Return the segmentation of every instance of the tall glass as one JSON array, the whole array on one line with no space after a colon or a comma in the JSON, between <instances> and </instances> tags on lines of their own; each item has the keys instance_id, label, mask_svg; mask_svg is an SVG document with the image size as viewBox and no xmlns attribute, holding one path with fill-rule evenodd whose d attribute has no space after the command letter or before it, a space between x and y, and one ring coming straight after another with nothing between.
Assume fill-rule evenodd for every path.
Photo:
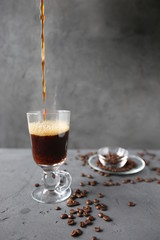
<instances>
[{"instance_id":1,"label":"tall glass","mask_svg":"<svg viewBox=\"0 0 160 240\"><path fill-rule=\"evenodd\" d=\"M66 160L68 140L70 125L70 111L63 110L59 110L51 113L47 113L45 121L43 119L43 115L41 111L31 112L27 113L28 126L31 142L33 159L43 170L43 178L42 176L43 185L34 190L32 194L33 199L39 202L44 203L55 203L60 202L66 200L70 196L71 192L70 186L72 181L71 176L68 172L59 170L59 168Z\"/></svg>"}]
</instances>

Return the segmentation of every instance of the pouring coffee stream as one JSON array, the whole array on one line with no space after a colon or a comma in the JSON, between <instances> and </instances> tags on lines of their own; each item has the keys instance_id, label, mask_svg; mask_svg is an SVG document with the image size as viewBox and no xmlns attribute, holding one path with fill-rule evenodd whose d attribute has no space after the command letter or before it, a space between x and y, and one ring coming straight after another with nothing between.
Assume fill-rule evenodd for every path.
<instances>
[{"instance_id":1,"label":"pouring coffee stream","mask_svg":"<svg viewBox=\"0 0 160 240\"><path fill-rule=\"evenodd\" d=\"M41 0L40 11L41 28L41 55L42 63L41 61L42 69L42 90L43 106L43 121L47 120L46 119L47 112L46 105L46 90L45 73L45 45L44 28L45 17L44 8L44 0Z\"/></svg>"}]
</instances>

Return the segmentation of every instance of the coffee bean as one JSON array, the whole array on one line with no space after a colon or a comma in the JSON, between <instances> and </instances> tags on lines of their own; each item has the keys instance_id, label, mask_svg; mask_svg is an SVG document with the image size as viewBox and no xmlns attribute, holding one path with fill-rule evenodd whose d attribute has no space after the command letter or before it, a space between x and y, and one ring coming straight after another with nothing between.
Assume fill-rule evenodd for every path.
<instances>
[{"instance_id":1,"label":"coffee bean","mask_svg":"<svg viewBox=\"0 0 160 240\"><path fill-rule=\"evenodd\" d=\"M92 223L89 219L87 220L86 218L85 223L85 225L91 225Z\"/></svg>"},{"instance_id":2,"label":"coffee bean","mask_svg":"<svg viewBox=\"0 0 160 240\"><path fill-rule=\"evenodd\" d=\"M91 184L91 186L96 186L97 185L97 181L92 181Z\"/></svg>"},{"instance_id":3,"label":"coffee bean","mask_svg":"<svg viewBox=\"0 0 160 240\"><path fill-rule=\"evenodd\" d=\"M131 184L135 184L135 181L133 180L130 181Z\"/></svg>"},{"instance_id":4,"label":"coffee bean","mask_svg":"<svg viewBox=\"0 0 160 240\"><path fill-rule=\"evenodd\" d=\"M120 186L120 184L121 183L117 182L116 181L115 186Z\"/></svg>"},{"instance_id":5,"label":"coffee bean","mask_svg":"<svg viewBox=\"0 0 160 240\"><path fill-rule=\"evenodd\" d=\"M105 196L103 194L99 193L98 196L99 198L103 198Z\"/></svg>"},{"instance_id":6,"label":"coffee bean","mask_svg":"<svg viewBox=\"0 0 160 240\"><path fill-rule=\"evenodd\" d=\"M98 217L103 218L104 214L101 212L99 212L98 215Z\"/></svg>"},{"instance_id":7,"label":"coffee bean","mask_svg":"<svg viewBox=\"0 0 160 240\"><path fill-rule=\"evenodd\" d=\"M96 204L96 209L99 210L101 209L101 205L99 203L97 206Z\"/></svg>"},{"instance_id":8,"label":"coffee bean","mask_svg":"<svg viewBox=\"0 0 160 240\"><path fill-rule=\"evenodd\" d=\"M92 178L94 177L90 174L88 174L87 176L88 178Z\"/></svg>"},{"instance_id":9,"label":"coffee bean","mask_svg":"<svg viewBox=\"0 0 160 240\"><path fill-rule=\"evenodd\" d=\"M144 180L144 179L140 177L136 177L136 182L143 182Z\"/></svg>"},{"instance_id":10,"label":"coffee bean","mask_svg":"<svg viewBox=\"0 0 160 240\"><path fill-rule=\"evenodd\" d=\"M86 217L88 217L90 215L89 212L84 211L83 215Z\"/></svg>"},{"instance_id":11,"label":"coffee bean","mask_svg":"<svg viewBox=\"0 0 160 240\"><path fill-rule=\"evenodd\" d=\"M83 232L79 229L75 229L77 230L73 230L70 235L73 237L80 236Z\"/></svg>"},{"instance_id":12,"label":"coffee bean","mask_svg":"<svg viewBox=\"0 0 160 240\"><path fill-rule=\"evenodd\" d=\"M100 171L97 172L102 176L104 176L104 173Z\"/></svg>"},{"instance_id":13,"label":"coffee bean","mask_svg":"<svg viewBox=\"0 0 160 240\"><path fill-rule=\"evenodd\" d=\"M103 203L100 204L100 208L102 211L106 211L108 209L107 205L106 205Z\"/></svg>"},{"instance_id":14,"label":"coffee bean","mask_svg":"<svg viewBox=\"0 0 160 240\"><path fill-rule=\"evenodd\" d=\"M80 222L79 225L82 229L83 228L87 226L86 225L84 222Z\"/></svg>"},{"instance_id":15,"label":"coffee bean","mask_svg":"<svg viewBox=\"0 0 160 240\"><path fill-rule=\"evenodd\" d=\"M82 214L78 212L77 215L79 217L83 217L83 214Z\"/></svg>"},{"instance_id":16,"label":"coffee bean","mask_svg":"<svg viewBox=\"0 0 160 240\"><path fill-rule=\"evenodd\" d=\"M103 182L103 186L108 186L108 183L107 182Z\"/></svg>"},{"instance_id":17,"label":"coffee bean","mask_svg":"<svg viewBox=\"0 0 160 240\"><path fill-rule=\"evenodd\" d=\"M128 182L128 180L127 179L123 179L122 182L123 184L127 184Z\"/></svg>"},{"instance_id":18,"label":"coffee bean","mask_svg":"<svg viewBox=\"0 0 160 240\"><path fill-rule=\"evenodd\" d=\"M69 224L67 225L74 225L75 223L76 222L72 219L69 219L67 223Z\"/></svg>"},{"instance_id":19,"label":"coffee bean","mask_svg":"<svg viewBox=\"0 0 160 240\"><path fill-rule=\"evenodd\" d=\"M79 205L79 202L71 198L70 197L67 201L67 203L66 203L68 207L71 207Z\"/></svg>"},{"instance_id":20,"label":"coffee bean","mask_svg":"<svg viewBox=\"0 0 160 240\"><path fill-rule=\"evenodd\" d=\"M132 202L128 202L128 206L133 207L136 205L136 204Z\"/></svg>"},{"instance_id":21,"label":"coffee bean","mask_svg":"<svg viewBox=\"0 0 160 240\"><path fill-rule=\"evenodd\" d=\"M60 210L62 209L58 206L56 206L55 210Z\"/></svg>"},{"instance_id":22,"label":"coffee bean","mask_svg":"<svg viewBox=\"0 0 160 240\"><path fill-rule=\"evenodd\" d=\"M102 231L100 227L95 227L94 230L95 228L95 232L101 232Z\"/></svg>"},{"instance_id":23,"label":"coffee bean","mask_svg":"<svg viewBox=\"0 0 160 240\"><path fill-rule=\"evenodd\" d=\"M93 200L94 204L98 204L99 202L99 200L97 199L95 199Z\"/></svg>"},{"instance_id":24,"label":"coffee bean","mask_svg":"<svg viewBox=\"0 0 160 240\"><path fill-rule=\"evenodd\" d=\"M88 191L87 190L83 190L82 193L86 195Z\"/></svg>"},{"instance_id":25,"label":"coffee bean","mask_svg":"<svg viewBox=\"0 0 160 240\"><path fill-rule=\"evenodd\" d=\"M104 220L108 222L112 221L112 220L109 216L105 215L103 216L103 220Z\"/></svg>"},{"instance_id":26,"label":"coffee bean","mask_svg":"<svg viewBox=\"0 0 160 240\"><path fill-rule=\"evenodd\" d=\"M145 182L149 183L154 181L150 178L147 178L146 177Z\"/></svg>"},{"instance_id":27,"label":"coffee bean","mask_svg":"<svg viewBox=\"0 0 160 240\"><path fill-rule=\"evenodd\" d=\"M87 205L92 205L93 203L94 202L89 199L87 199L86 202Z\"/></svg>"},{"instance_id":28,"label":"coffee bean","mask_svg":"<svg viewBox=\"0 0 160 240\"><path fill-rule=\"evenodd\" d=\"M40 184L39 183L35 183L35 187L40 187Z\"/></svg>"},{"instance_id":29,"label":"coffee bean","mask_svg":"<svg viewBox=\"0 0 160 240\"><path fill-rule=\"evenodd\" d=\"M76 189L74 193L76 194L80 194L81 192L81 190L80 189Z\"/></svg>"},{"instance_id":30,"label":"coffee bean","mask_svg":"<svg viewBox=\"0 0 160 240\"><path fill-rule=\"evenodd\" d=\"M61 217L60 215L61 219L67 219L68 217L68 215L64 213L63 215L62 213Z\"/></svg>"},{"instance_id":31,"label":"coffee bean","mask_svg":"<svg viewBox=\"0 0 160 240\"><path fill-rule=\"evenodd\" d=\"M68 217L70 219L74 219L75 218L73 214L69 214Z\"/></svg>"},{"instance_id":32,"label":"coffee bean","mask_svg":"<svg viewBox=\"0 0 160 240\"><path fill-rule=\"evenodd\" d=\"M74 214L78 212L74 209L70 209L70 214Z\"/></svg>"},{"instance_id":33,"label":"coffee bean","mask_svg":"<svg viewBox=\"0 0 160 240\"><path fill-rule=\"evenodd\" d=\"M90 213L92 209L88 204L85 208L84 206L83 209L84 211L89 213L89 211Z\"/></svg>"},{"instance_id":34,"label":"coffee bean","mask_svg":"<svg viewBox=\"0 0 160 240\"><path fill-rule=\"evenodd\" d=\"M70 235L73 237L79 236L78 235L76 230L75 230L73 230Z\"/></svg>"},{"instance_id":35,"label":"coffee bean","mask_svg":"<svg viewBox=\"0 0 160 240\"><path fill-rule=\"evenodd\" d=\"M81 177L85 177L86 175L83 173L81 173Z\"/></svg>"},{"instance_id":36,"label":"coffee bean","mask_svg":"<svg viewBox=\"0 0 160 240\"><path fill-rule=\"evenodd\" d=\"M160 180L157 180L157 184L160 184Z\"/></svg>"},{"instance_id":37,"label":"coffee bean","mask_svg":"<svg viewBox=\"0 0 160 240\"><path fill-rule=\"evenodd\" d=\"M109 177L111 175L109 173L105 173L104 175L105 177Z\"/></svg>"},{"instance_id":38,"label":"coffee bean","mask_svg":"<svg viewBox=\"0 0 160 240\"><path fill-rule=\"evenodd\" d=\"M91 182L89 181L86 183L89 185L91 185Z\"/></svg>"},{"instance_id":39,"label":"coffee bean","mask_svg":"<svg viewBox=\"0 0 160 240\"><path fill-rule=\"evenodd\" d=\"M94 235L91 240L98 240Z\"/></svg>"},{"instance_id":40,"label":"coffee bean","mask_svg":"<svg viewBox=\"0 0 160 240\"><path fill-rule=\"evenodd\" d=\"M87 220L94 221L96 219L94 217L90 215L90 216L87 217Z\"/></svg>"},{"instance_id":41,"label":"coffee bean","mask_svg":"<svg viewBox=\"0 0 160 240\"><path fill-rule=\"evenodd\" d=\"M78 229L76 231L79 237L82 233L82 230Z\"/></svg>"},{"instance_id":42,"label":"coffee bean","mask_svg":"<svg viewBox=\"0 0 160 240\"><path fill-rule=\"evenodd\" d=\"M80 186L84 186L86 185L82 182L80 182Z\"/></svg>"},{"instance_id":43,"label":"coffee bean","mask_svg":"<svg viewBox=\"0 0 160 240\"><path fill-rule=\"evenodd\" d=\"M79 212L81 214L83 214L84 210L83 209L79 209L78 213Z\"/></svg>"}]
</instances>

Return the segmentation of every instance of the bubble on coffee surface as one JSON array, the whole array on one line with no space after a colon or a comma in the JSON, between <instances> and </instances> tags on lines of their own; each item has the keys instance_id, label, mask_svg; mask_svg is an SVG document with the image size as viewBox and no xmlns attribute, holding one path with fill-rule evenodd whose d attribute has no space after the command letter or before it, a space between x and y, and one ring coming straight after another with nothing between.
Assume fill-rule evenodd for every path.
<instances>
[{"instance_id":1,"label":"bubble on coffee surface","mask_svg":"<svg viewBox=\"0 0 160 240\"><path fill-rule=\"evenodd\" d=\"M34 122L29 124L29 132L31 135L44 136L50 136L59 135L64 133L68 131L69 130L69 126L66 122L60 121L45 121L41 122Z\"/></svg>"}]
</instances>

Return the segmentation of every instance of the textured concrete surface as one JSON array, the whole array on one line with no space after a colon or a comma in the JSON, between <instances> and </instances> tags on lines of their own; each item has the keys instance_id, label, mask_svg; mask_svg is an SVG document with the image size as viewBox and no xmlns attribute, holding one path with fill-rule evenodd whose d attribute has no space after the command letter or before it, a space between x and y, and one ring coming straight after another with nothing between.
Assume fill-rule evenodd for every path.
<instances>
[{"instance_id":1,"label":"textured concrete surface","mask_svg":"<svg viewBox=\"0 0 160 240\"><path fill-rule=\"evenodd\" d=\"M135 148L159 148L160 130L159 126L160 116L159 106L160 96L160 1L156 0L79 0L46 0L46 57L47 71L46 76L48 96L47 102L51 109L56 103L58 109L71 109L72 115L70 141L70 148L97 148L104 145L118 145ZM42 108L41 89L40 40L39 0L0 0L0 7L0 124L0 147L29 147L29 138L27 132L27 128L25 112Z\"/></svg>"},{"instance_id":2,"label":"textured concrete surface","mask_svg":"<svg viewBox=\"0 0 160 240\"><path fill-rule=\"evenodd\" d=\"M78 222L83 219L76 218L77 224L74 226L68 226L65 220L60 219L60 215L65 212L69 213L69 209L64 202L58 205L63 209L60 211L55 211L55 205L51 205L39 204L32 199L30 195L35 183L40 182L41 173L39 168L33 162L30 150L6 150L0 149L0 162L1 166L0 171L1 178L0 193L0 239L15 240L62 240L71 239L70 234L71 230L78 227ZM89 179L80 177L81 172L92 174L94 178L99 184L95 187L92 186L82 187L89 190L88 198L92 200L96 197L99 192L104 193L104 197L101 201L109 206L106 214L113 218L113 222L106 222L97 217L97 211L93 205L92 215L96 217L93 225L83 229L83 234L79 239L84 240L91 239L94 234L99 239L104 240L108 239L113 240L117 239L120 240L159 240L159 230L160 214L159 193L160 185L155 182L149 183L144 182L135 184L121 184L121 186L105 187L101 184L105 181L109 181L107 177L101 176L95 172L88 166L83 167L81 161L75 159L76 151L69 151L67 165L62 167L71 173L73 180L71 189L80 188L79 183L81 181L87 183ZM112 181L120 181L125 178L135 179L136 176L145 177L158 177L152 170L151 172L147 166L142 172L130 177L124 177L112 176ZM104 230L100 233L94 233L94 226L99 226ZM127 205L129 201L135 201L136 205L133 209ZM157 159L151 161L151 166L159 166ZM80 203L85 206L85 199L79 199ZM157 158L160 158L160 151L157 151ZM132 151L130 153L136 153Z\"/></svg>"}]
</instances>

